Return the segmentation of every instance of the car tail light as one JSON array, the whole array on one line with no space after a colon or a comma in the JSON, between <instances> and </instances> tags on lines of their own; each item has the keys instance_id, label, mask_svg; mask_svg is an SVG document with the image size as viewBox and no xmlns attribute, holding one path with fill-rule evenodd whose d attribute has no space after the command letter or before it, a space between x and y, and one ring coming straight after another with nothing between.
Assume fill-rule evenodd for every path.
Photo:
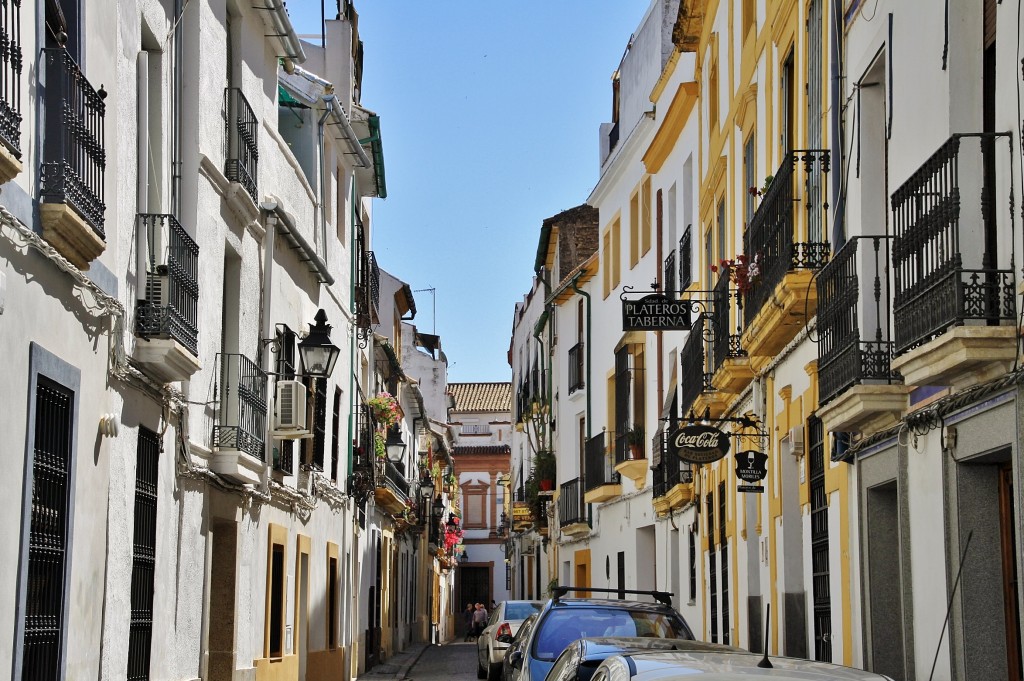
<instances>
[{"instance_id":1,"label":"car tail light","mask_svg":"<svg viewBox=\"0 0 1024 681\"><path fill-rule=\"evenodd\" d=\"M496 633L496 638L503 635L512 636L512 632L510 627L508 623L504 621L499 627Z\"/></svg>"}]
</instances>

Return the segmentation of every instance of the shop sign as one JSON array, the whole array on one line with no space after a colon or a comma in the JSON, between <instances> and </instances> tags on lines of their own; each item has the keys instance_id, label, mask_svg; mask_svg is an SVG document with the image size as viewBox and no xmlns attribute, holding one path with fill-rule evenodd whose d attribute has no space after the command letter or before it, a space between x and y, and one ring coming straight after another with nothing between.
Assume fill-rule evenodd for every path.
<instances>
[{"instance_id":1,"label":"shop sign","mask_svg":"<svg viewBox=\"0 0 1024 681\"><path fill-rule=\"evenodd\" d=\"M736 491L746 493L762 493L766 490L762 485L737 485Z\"/></svg>"},{"instance_id":2,"label":"shop sign","mask_svg":"<svg viewBox=\"0 0 1024 681\"><path fill-rule=\"evenodd\" d=\"M679 458L690 463L701 464L711 463L720 460L728 453L730 446L730 440L729 435L710 425L694 424L680 427L670 435L669 447Z\"/></svg>"},{"instance_id":3,"label":"shop sign","mask_svg":"<svg viewBox=\"0 0 1024 681\"><path fill-rule=\"evenodd\" d=\"M690 315L690 302L686 300L674 300L660 294L654 293L635 300L622 299L623 331L650 331L689 330L691 326Z\"/></svg>"},{"instance_id":4,"label":"shop sign","mask_svg":"<svg viewBox=\"0 0 1024 681\"><path fill-rule=\"evenodd\" d=\"M735 473L740 480L751 483L760 481L765 479L767 473L766 464L768 458L767 454L757 451L750 450L735 453L736 464Z\"/></svg>"},{"instance_id":5,"label":"shop sign","mask_svg":"<svg viewBox=\"0 0 1024 681\"><path fill-rule=\"evenodd\" d=\"M513 521L530 521L532 518L532 513L529 504L526 502L517 501L512 503L512 511Z\"/></svg>"}]
</instances>

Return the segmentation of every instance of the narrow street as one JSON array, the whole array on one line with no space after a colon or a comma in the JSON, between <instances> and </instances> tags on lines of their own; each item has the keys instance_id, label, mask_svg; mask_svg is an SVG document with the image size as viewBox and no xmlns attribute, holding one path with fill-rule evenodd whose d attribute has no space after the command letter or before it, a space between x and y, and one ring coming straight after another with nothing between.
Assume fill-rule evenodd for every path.
<instances>
[{"instance_id":1,"label":"narrow street","mask_svg":"<svg viewBox=\"0 0 1024 681\"><path fill-rule=\"evenodd\" d=\"M475 643L471 642L464 643L459 639L445 645L428 646L409 670L407 678L417 681L472 681L476 680Z\"/></svg>"}]
</instances>

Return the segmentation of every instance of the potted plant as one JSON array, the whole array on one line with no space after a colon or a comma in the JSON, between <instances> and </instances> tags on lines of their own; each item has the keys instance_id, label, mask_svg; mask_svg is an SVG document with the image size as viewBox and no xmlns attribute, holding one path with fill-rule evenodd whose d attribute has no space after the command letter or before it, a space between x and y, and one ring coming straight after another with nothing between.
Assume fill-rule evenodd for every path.
<instances>
[{"instance_id":1,"label":"potted plant","mask_svg":"<svg viewBox=\"0 0 1024 681\"><path fill-rule=\"evenodd\" d=\"M535 476L539 490L544 491L548 491L553 490L556 474L556 460L554 454L549 450L541 450L534 456L533 467Z\"/></svg>"},{"instance_id":2,"label":"potted plant","mask_svg":"<svg viewBox=\"0 0 1024 681\"><path fill-rule=\"evenodd\" d=\"M645 458L644 453L644 429L642 424L636 423L633 427L627 430L626 435L626 439L629 449L629 454L631 459L641 459Z\"/></svg>"}]
</instances>

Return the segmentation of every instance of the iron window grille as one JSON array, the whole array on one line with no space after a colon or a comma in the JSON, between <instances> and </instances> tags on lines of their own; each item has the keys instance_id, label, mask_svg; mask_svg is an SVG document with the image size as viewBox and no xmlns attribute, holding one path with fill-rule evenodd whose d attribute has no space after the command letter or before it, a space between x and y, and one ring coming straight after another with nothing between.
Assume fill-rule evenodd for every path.
<instances>
[{"instance_id":1,"label":"iron window grille","mask_svg":"<svg viewBox=\"0 0 1024 681\"><path fill-rule=\"evenodd\" d=\"M891 237L885 236L854 237L843 246L821 270L816 280L820 403L825 404L853 385L866 381L892 383L902 379L891 367L893 344L890 337L889 293L891 285L888 265Z\"/></svg>"},{"instance_id":2,"label":"iron window grille","mask_svg":"<svg viewBox=\"0 0 1024 681\"><path fill-rule=\"evenodd\" d=\"M105 90L95 91L65 48L43 48L42 55L45 84L43 98L45 119L40 176L40 198L43 203L63 203L72 207L100 238L105 238L104 227L105 208L103 190L106 157L104 136Z\"/></svg>"},{"instance_id":3,"label":"iron window grille","mask_svg":"<svg viewBox=\"0 0 1024 681\"><path fill-rule=\"evenodd\" d=\"M579 523L586 523L587 520L582 499L582 479L577 477L560 485L560 494L558 502L559 526L564 527Z\"/></svg>"},{"instance_id":4,"label":"iron window grille","mask_svg":"<svg viewBox=\"0 0 1024 681\"><path fill-rule=\"evenodd\" d=\"M749 291L745 294L744 325L748 326L755 316L769 300L777 285L781 283L787 272L797 269L820 269L828 259L830 246L826 238L828 209L828 177L830 170L830 154L828 150L813 149L790 151L786 156L764 195L744 236L744 252L750 261L757 259L760 275L751 282ZM801 205L806 213L800 221L803 229L798 229L795 205ZM798 236L807 240L797 242Z\"/></svg>"},{"instance_id":5,"label":"iron window grille","mask_svg":"<svg viewBox=\"0 0 1024 681\"><path fill-rule=\"evenodd\" d=\"M64 599L67 561L71 455L73 431L74 392L39 375L35 397L34 447L33 451L31 517L28 542L28 562L26 578L22 661L23 679L57 681L61 670L65 604Z\"/></svg>"},{"instance_id":6,"label":"iron window grille","mask_svg":"<svg viewBox=\"0 0 1024 681\"><path fill-rule=\"evenodd\" d=\"M21 158L20 135L22 119L21 108L21 77L23 66L23 58L21 44L21 20L20 13L22 0L9 0L0 4L0 139L11 151L16 158Z\"/></svg>"},{"instance_id":7,"label":"iron window grille","mask_svg":"<svg viewBox=\"0 0 1024 681\"><path fill-rule=\"evenodd\" d=\"M223 450L236 450L263 461L266 433L267 397L267 375L255 362L240 354L225 353L219 354L220 366L219 405L213 433L213 447Z\"/></svg>"},{"instance_id":8,"label":"iron window grille","mask_svg":"<svg viewBox=\"0 0 1024 681\"><path fill-rule=\"evenodd\" d=\"M607 433L603 431L588 439L584 446L584 469L583 474L585 491L590 491L604 485L619 484L619 474L614 471L607 449L606 440ZM615 441L614 435L610 437Z\"/></svg>"},{"instance_id":9,"label":"iron window grille","mask_svg":"<svg viewBox=\"0 0 1024 681\"><path fill-rule=\"evenodd\" d=\"M136 334L142 338L164 338L176 340L194 356L198 356L197 346L198 334L198 246L172 214L140 214L138 228L143 232L148 248L148 254L143 295L138 301L136 312Z\"/></svg>"},{"instance_id":10,"label":"iron window grille","mask_svg":"<svg viewBox=\"0 0 1024 681\"><path fill-rule=\"evenodd\" d=\"M257 175L258 169L258 122L252 109L240 88L225 88L224 114L226 127L226 142L225 175L229 181L236 182L242 186L254 202L258 201Z\"/></svg>"},{"instance_id":11,"label":"iron window grille","mask_svg":"<svg viewBox=\"0 0 1024 681\"><path fill-rule=\"evenodd\" d=\"M687 339L684 345L680 356L681 366L680 407L683 414L688 413L697 397L711 387L711 374L706 369L704 348L705 342L705 327L706 321L704 315L699 315L692 325Z\"/></svg>"},{"instance_id":12,"label":"iron window grille","mask_svg":"<svg viewBox=\"0 0 1024 681\"><path fill-rule=\"evenodd\" d=\"M150 658L153 618L153 591L154 587L159 456L159 440L156 433L140 426L138 432L132 573L131 582L131 614L126 678L130 681L144 681L150 678Z\"/></svg>"},{"instance_id":13,"label":"iron window grille","mask_svg":"<svg viewBox=\"0 0 1024 681\"><path fill-rule=\"evenodd\" d=\"M719 612L718 601L718 588L717 579L718 575L717 562L717 556L715 544L715 525L714 521L715 509L714 494L710 491L705 498L705 504L707 512L707 526L709 569L708 575L710 626L710 640L715 643L719 643L718 632L718 616Z\"/></svg>"},{"instance_id":14,"label":"iron window grille","mask_svg":"<svg viewBox=\"0 0 1024 681\"><path fill-rule=\"evenodd\" d=\"M1016 315L1016 289L1011 252L997 252L999 238L1008 239L1013 235L1013 193L1008 173L1001 188L1008 199L1009 209L1001 219L996 209L997 188L997 139L1009 137L1009 133L953 134L892 196L895 232L892 255L895 286L894 303L895 352L899 355L941 334L952 327L972 323L997 324L1014 322ZM963 197L960 190L980 186L980 197ZM1010 164L1009 152L1003 162L1006 168Z\"/></svg>"},{"instance_id":15,"label":"iron window grille","mask_svg":"<svg viewBox=\"0 0 1024 681\"><path fill-rule=\"evenodd\" d=\"M809 454L808 458L811 508L811 540L813 619L814 624L815 660L827 662L832 662L830 576L829 555L828 507L825 479L824 427L820 419L813 415L808 421Z\"/></svg>"},{"instance_id":16,"label":"iron window grille","mask_svg":"<svg viewBox=\"0 0 1024 681\"><path fill-rule=\"evenodd\" d=\"M676 253L672 250L664 260L663 269L664 295L673 300L676 296Z\"/></svg>"},{"instance_id":17,"label":"iron window grille","mask_svg":"<svg viewBox=\"0 0 1024 681\"><path fill-rule=\"evenodd\" d=\"M692 274L692 261L693 257L692 248L692 225L688 225L684 231L679 243L678 251L679 257L678 267L679 273L679 291L685 291L693 281Z\"/></svg>"},{"instance_id":18,"label":"iron window grille","mask_svg":"<svg viewBox=\"0 0 1024 681\"><path fill-rule=\"evenodd\" d=\"M276 335L278 351L276 363L276 371L279 380L295 380L297 373L297 334L286 325L280 324L276 330ZM294 463L295 441L291 439L281 439L279 446L278 453L273 463L274 469L280 471L286 475L294 475Z\"/></svg>"},{"instance_id":19,"label":"iron window grille","mask_svg":"<svg viewBox=\"0 0 1024 681\"><path fill-rule=\"evenodd\" d=\"M728 543L726 533L726 482L721 482L718 487L719 507L718 521L720 565L721 573L721 594L722 644L730 645L730 602L729 593L730 589Z\"/></svg>"},{"instance_id":20,"label":"iron window grille","mask_svg":"<svg viewBox=\"0 0 1024 681\"><path fill-rule=\"evenodd\" d=\"M732 301L735 297L738 306L742 306L742 299L730 284L730 272L722 271L712 293L714 322L714 338L712 344L712 373L721 368L725 360L745 357L747 353L740 345L739 312L736 321L736 333L730 333L732 322Z\"/></svg>"}]
</instances>

